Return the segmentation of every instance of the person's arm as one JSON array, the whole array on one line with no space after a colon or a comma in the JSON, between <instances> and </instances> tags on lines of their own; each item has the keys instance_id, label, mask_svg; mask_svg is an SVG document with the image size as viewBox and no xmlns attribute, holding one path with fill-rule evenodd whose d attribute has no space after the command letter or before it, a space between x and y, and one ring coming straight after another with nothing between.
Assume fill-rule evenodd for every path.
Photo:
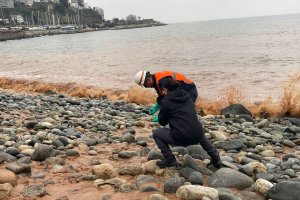
<instances>
[{"instance_id":1,"label":"person's arm","mask_svg":"<svg viewBox=\"0 0 300 200\"><path fill-rule=\"evenodd\" d=\"M160 111L158 117L158 121L160 125L165 126L169 123L169 110L164 101L163 101L160 106Z\"/></svg>"}]
</instances>

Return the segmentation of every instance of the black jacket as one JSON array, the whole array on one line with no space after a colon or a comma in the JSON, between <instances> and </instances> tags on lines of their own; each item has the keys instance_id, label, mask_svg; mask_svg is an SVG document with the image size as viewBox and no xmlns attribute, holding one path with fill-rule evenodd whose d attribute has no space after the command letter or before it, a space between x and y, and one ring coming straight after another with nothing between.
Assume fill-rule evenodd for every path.
<instances>
[{"instance_id":1,"label":"black jacket","mask_svg":"<svg viewBox=\"0 0 300 200\"><path fill-rule=\"evenodd\" d=\"M158 84L158 86L157 88L155 75L152 75L152 80L154 84L154 88L156 91L158 95L157 100L156 100L159 105L160 105L162 100L163 100L164 96L161 96L159 92L160 89L161 91L164 89L165 83L169 80L167 79L172 79L172 77L168 76L161 79ZM180 88L186 91L190 91L193 87L195 87L194 83L190 84L184 83L185 82L180 82Z\"/></svg>"},{"instance_id":2,"label":"black jacket","mask_svg":"<svg viewBox=\"0 0 300 200\"><path fill-rule=\"evenodd\" d=\"M179 142L183 145L190 145L199 143L203 135L203 129L201 124L197 117L195 109L195 105L189 96L187 92L181 89L176 89L178 90L170 92L161 102L160 107L160 112L158 117L159 123L163 126L169 124L170 128L171 136L174 140Z\"/></svg>"}]
</instances>

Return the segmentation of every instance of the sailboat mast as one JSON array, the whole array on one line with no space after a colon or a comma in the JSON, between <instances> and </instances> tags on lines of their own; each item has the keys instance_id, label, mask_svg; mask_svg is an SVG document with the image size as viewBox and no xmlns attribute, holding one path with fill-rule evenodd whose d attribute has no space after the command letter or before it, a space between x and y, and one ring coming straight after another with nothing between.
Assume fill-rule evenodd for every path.
<instances>
[{"instance_id":1,"label":"sailboat mast","mask_svg":"<svg viewBox=\"0 0 300 200\"><path fill-rule=\"evenodd\" d=\"M2 6L1 9L2 19L3 25L5 25L5 21L3 13Z\"/></svg>"}]
</instances>

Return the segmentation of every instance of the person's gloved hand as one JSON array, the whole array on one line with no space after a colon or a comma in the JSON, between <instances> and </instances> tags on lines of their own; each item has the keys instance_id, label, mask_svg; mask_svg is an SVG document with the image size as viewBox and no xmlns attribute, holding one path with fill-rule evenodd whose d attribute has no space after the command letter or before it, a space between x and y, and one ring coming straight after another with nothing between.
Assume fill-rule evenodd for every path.
<instances>
[{"instance_id":1,"label":"person's gloved hand","mask_svg":"<svg viewBox=\"0 0 300 200\"><path fill-rule=\"evenodd\" d=\"M154 115L153 118L153 122L158 122L158 115Z\"/></svg>"},{"instance_id":2,"label":"person's gloved hand","mask_svg":"<svg viewBox=\"0 0 300 200\"><path fill-rule=\"evenodd\" d=\"M157 102L156 104L152 105L154 106L150 108L149 113L151 115L153 115L159 108L159 106Z\"/></svg>"}]
</instances>

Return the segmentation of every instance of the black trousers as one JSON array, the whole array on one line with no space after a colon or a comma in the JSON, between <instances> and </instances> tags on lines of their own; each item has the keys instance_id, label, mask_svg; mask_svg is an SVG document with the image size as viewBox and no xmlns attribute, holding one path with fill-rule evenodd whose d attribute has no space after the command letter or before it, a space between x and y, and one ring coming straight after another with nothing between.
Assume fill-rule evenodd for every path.
<instances>
[{"instance_id":1,"label":"black trousers","mask_svg":"<svg viewBox=\"0 0 300 200\"><path fill-rule=\"evenodd\" d=\"M171 150L169 145L176 146L187 146L191 145L200 144L205 151L213 158L211 159L217 159L219 156L218 152L214 146L212 144L207 138L204 134L203 134L199 143L182 144L179 142L174 140L171 136L170 129L168 128L160 128L153 130L153 138L156 144L161 151L164 157L173 156L172 150Z\"/></svg>"}]
</instances>

